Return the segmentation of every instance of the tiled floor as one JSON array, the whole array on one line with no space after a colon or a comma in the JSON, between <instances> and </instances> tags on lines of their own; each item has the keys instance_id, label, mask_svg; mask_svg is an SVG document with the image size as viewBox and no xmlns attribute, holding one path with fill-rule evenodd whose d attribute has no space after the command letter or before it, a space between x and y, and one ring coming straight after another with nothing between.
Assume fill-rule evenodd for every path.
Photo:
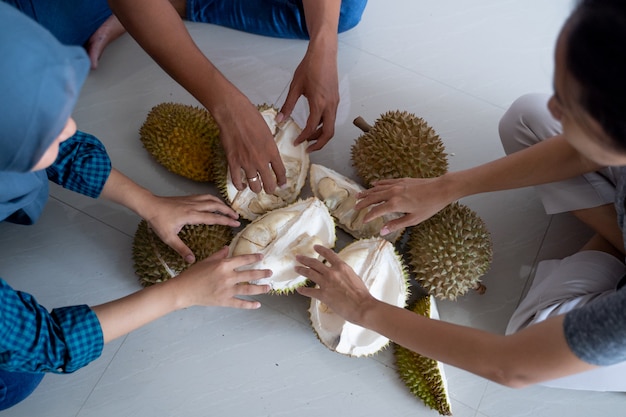
<instances>
[{"instance_id":1,"label":"tiled floor","mask_svg":"<svg viewBox=\"0 0 626 417\"><path fill-rule=\"evenodd\" d=\"M259 297L264 307L256 311L197 307L168 316L106 346L102 358L72 375L48 375L34 394L24 402L2 414L7 417L240 416L437 416L411 395L396 377L390 350L366 359L349 358L330 352L318 342L308 323L306 299L297 295L286 297ZM571 8L571 0L490 0L462 1L371 0L359 27L340 36L339 66L342 97L334 140L321 151L312 155L312 160L350 175L349 147L359 133L350 121L359 114L371 121L389 109L409 110L426 119L439 132L452 156L451 169L469 167L503 155L497 133L498 120L511 101L525 92L550 91L553 47L558 30ZM14 287L33 293L48 307L79 303L96 304L140 289L133 274L130 249L138 218L124 209L54 188L43 218L32 228L0 224L0 272ZM81 129L99 136L107 146L115 167L158 194L171 195L215 191L210 187L176 177L152 161L138 140L138 129L151 106L166 101L196 104L195 100L164 74L127 35L108 48L99 69L90 75L74 115ZM484 281L488 288L486 295L471 294L457 301L439 303L442 319L502 333L539 259L566 255L576 250L589 233L569 216L546 217L532 188L470 197L464 201L482 216L492 233L495 249L493 266ZM626 395L616 393L577 392L538 387L514 391L446 365L454 415L459 417L568 416L626 416ZM255 102L282 103L292 73L306 47L306 42L263 38L203 24L190 24L189 29L199 45L221 70ZM301 123L306 113L302 105L296 118Z\"/></svg>"}]
</instances>

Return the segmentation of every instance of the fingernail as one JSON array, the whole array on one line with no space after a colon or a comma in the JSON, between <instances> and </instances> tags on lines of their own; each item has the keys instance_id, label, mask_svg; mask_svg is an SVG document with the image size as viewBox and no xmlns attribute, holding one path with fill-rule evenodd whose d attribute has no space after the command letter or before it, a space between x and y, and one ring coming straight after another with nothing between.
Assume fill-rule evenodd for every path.
<instances>
[{"instance_id":1,"label":"fingernail","mask_svg":"<svg viewBox=\"0 0 626 417\"><path fill-rule=\"evenodd\" d=\"M185 261L190 264L195 262L195 256L193 255L188 255L185 257Z\"/></svg>"},{"instance_id":2,"label":"fingernail","mask_svg":"<svg viewBox=\"0 0 626 417\"><path fill-rule=\"evenodd\" d=\"M285 117L282 113L278 113L275 119L275 120L277 123L281 123L284 119Z\"/></svg>"},{"instance_id":3,"label":"fingernail","mask_svg":"<svg viewBox=\"0 0 626 417\"><path fill-rule=\"evenodd\" d=\"M383 236L384 236L390 233L390 229L389 231L388 227L383 227L380 232L380 235Z\"/></svg>"}]
</instances>

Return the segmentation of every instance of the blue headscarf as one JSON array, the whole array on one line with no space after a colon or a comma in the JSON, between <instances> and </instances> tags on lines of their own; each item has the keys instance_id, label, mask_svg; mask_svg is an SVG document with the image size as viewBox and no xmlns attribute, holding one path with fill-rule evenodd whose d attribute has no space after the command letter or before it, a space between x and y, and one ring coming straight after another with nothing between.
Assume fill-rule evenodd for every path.
<instances>
[{"instance_id":1,"label":"blue headscarf","mask_svg":"<svg viewBox=\"0 0 626 417\"><path fill-rule=\"evenodd\" d=\"M48 180L44 170L35 172L30 171L40 159L54 140L63 130L75 105L81 87L89 72L89 60L83 48L62 45L48 31L13 7L0 2L0 221L5 220L26 224L34 222L40 215L48 196Z\"/></svg>"}]
</instances>

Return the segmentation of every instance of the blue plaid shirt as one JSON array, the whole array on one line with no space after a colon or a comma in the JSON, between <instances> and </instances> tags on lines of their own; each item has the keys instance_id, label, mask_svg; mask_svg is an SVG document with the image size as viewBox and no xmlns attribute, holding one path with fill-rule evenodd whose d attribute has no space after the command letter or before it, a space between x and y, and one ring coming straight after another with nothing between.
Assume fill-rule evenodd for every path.
<instances>
[{"instance_id":1,"label":"blue plaid shirt","mask_svg":"<svg viewBox=\"0 0 626 417\"><path fill-rule=\"evenodd\" d=\"M0 368L9 371L69 373L79 369L100 356L103 346L103 337L100 324L94 312L86 305L57 308L50 312L38 303L32 295L14 290L0 277ZM104 147L95 137L79 131L72 137L61 143L57 160L46 171L50 180L70 190L95 198L99 196L111 171L111 163Z\"/></svg>"}]
</instances>

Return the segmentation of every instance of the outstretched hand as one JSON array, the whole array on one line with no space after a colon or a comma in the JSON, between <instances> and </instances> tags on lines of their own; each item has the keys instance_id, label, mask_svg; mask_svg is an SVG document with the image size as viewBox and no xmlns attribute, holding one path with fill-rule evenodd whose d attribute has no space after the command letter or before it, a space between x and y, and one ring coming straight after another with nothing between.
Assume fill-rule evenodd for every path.
<instances>
[{"instance_id":1,"label":"outstretched hand","mask_svg":"<svg viewBox=\"0 0 626 417\"><path fill-rule=\"evenodd\" d=\"M364 222L368 222L383 215L391 213L406 213L401 217L387 222L381 231L381 236L406 227L416 225L429 218L452 202L442 191L440 183L440 177L425 179L407 178L376 181L373 187L362 192L357 195L360 200L355 207L357 211L371 206L371 209L364 218Z\"/></svg>"},{"instance_id":2,"label":"outstretched hand","mask_svg":"<svg viewBox=\"0 0 626 417\"><path fill-rule=\"evenodd\" d=\"M161 240L177 252L189 263L195 262L195 256L189 247L179 238L178 234L185 225L198 224L217 224L235 227L239 227L238 214L216 197L208 195L195 195L179 197L154 197L154 201L150 204L151 210L149 215L145 219Z\"/></svg>"},{"instance_id":3,"label":"outstretched hand","mask_svg":"<svg viewBox=\"0 0 626 417\"><path fill-rule=\"evenodd\" d=\"M238 270L242 267L262 260L262 254L243 255L227 258L228 248L224 248L187 269L178 276L166 282L172 282L183 295L184 299L183 306L199 305L206 306L220 306L247 309L260 308L260 302L242 299L241 296L246 296L264 294L270 291L270 285L261 285L247 284L251 281L262 279L271 276L272 272L266 269Z\"/></svg>"},{"instance_id":4,"label":"outstretched hand","mask_svg":"<svg viewBox=\"0 0 626 417\"><path fill-rule=\"evenodd\" d=\"M276 187L286 184L286 171L273 137L267 125L257 108L245 96L229 98L227 103L222 103L226 110L226 117L221 117L217 114L214 115L221 132L221 139L228 161L231 178L233 183L238 190L244 190L248 185L253 192L258 193L263 189L269 194L274 193Z\"/></svg>"},{"instance_id":5,"label":"outstretched hand","mask_svg":"<svg viewBox=\"0 0 626 417\"><path fill-rule=\"evenodd\" d=\"M316 244L315 249L330 265L325 264L321 261L314 258L298 255L297 260L304 266L297 266L296 271L317 284L315 288L305 287L300 287L296 289L300 294L318 299L325 304L334 312L348 321L358 324L362 319L368 305L376 302L363 282L349 265L342 261L334 251Z\"/></svg>"},{"instance_id":6,"label":"outstretched hand","mask_svg":"<svg viewBox=\"0 0 626 417\"><path fill-rule=\"evenodd\" d=\"M328 141L333 137L337 110L339 102L339 96L336 54L336 48L326 48L310 46L295 72L285 101L277 118L279 122L290 116L300 96L305 96L308 101L310 113L305 127L293 144L297 145L305 141L313 142L306 150L312 152L323 148Z\"/></svg>"}]
</instances>

